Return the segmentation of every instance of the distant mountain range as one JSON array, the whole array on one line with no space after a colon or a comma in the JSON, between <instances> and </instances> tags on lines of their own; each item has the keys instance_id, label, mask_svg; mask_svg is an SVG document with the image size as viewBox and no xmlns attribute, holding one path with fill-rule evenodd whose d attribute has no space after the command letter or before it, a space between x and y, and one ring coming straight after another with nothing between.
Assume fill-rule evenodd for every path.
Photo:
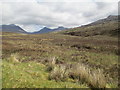
<instances>
[{"instance_id":1,"label":"distant mountain range","mask_svg":"<svg viewBox=\"0 0 120 90\"><path fill-rule=\"evenodd\" d=\"M36 32L27 32L19 26L18 26L14 24L9 24L11 25L0 25L0 30L3 32L12 32L19 33L32 34L37 34L46 33L50 32L63 30L68 29L61 26L57 28L53 29L52 29L45 27L40 30Z\"/></svg>"},{"instance_id":2,"label":"distant mountain range","mask_svg":"<svg viewBox=\"0 0 120 90\"><path fill-rule=\"evenodd\" d=\"M66 28L65 28L61 26L60 27L53 29L52 29L45 27L42 29L36 32L31 33L33 34L36 34L45 33L57 31L64 30L68 29Z\"/></svg>"},{"instance_id":3,"label":"distant mountain range","mask_svg":"<svg viewBox=\"0 0 120 90\"><path fill-rule=\"evenodd\" d=\"M2 30L4 32L10 32L21 33L32 34L36 34L47 33L57 31L66 30L69 28L65 28L61 26L57 28L52 29L45 27L38 31L34 32L27 32L19 26L18 26L14 24L9 24L11 25L0 25L0 30ZM101 19L92 23L82 26L80 27L92 26L100 24L102 24L112 21L120 21L118 18L120 16L115 15L111 15L106 18L102 19ZM79 26L78 28L80 28Z\"/></svg>"}]
</instances>

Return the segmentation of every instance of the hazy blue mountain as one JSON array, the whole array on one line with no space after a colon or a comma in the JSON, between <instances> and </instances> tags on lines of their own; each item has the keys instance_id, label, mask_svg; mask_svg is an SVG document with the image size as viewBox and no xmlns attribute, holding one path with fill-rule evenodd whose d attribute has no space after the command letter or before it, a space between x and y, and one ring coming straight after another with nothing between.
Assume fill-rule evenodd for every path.
<instances>
[{"instance_id":1,"label":"hazy blue mountain","mask_svg":"<svg viewBox=\"0 0 120 90\"><path fill-rule=\"evenodd\" d=\"M36 34L45 33L57 31L68 29L61 26L60 27L53 29L52 29L45 27L39 31L31 33L32 34Z\"/></svg>"},{"instance_id":2,"label":"hazy blue mountain","mask_svg":"<svg viewBox=\"0 0 120 90\"><path fill-rule=\"evenodd\" d=\"M45 33L52 32L52 29L45 27L44 28L38 31L34 32L30 33L32 34L34 34Z\"/></svg>"},{"instance_id":3,"label":"hazy blue mountain","mask_svg":"<svg viewBox=\"0 0 120 90\"><path fill-rule=\"evenodd\" d=\"M34 34L46 33L56 31L63 30L68 29L61 26L57 28L53 29L52 29L45 27L40 30L36 32L26 32L25 30L18 26L14 24L9 24L11 25L0 25L0 30L3 32L10 32L21 33Z\"/></svg>"},{"instance_id":4,"label":"hazy blue mountain","mask_svg":"<svg viewBox=\"0 0 120 90\"><path fill-rule=\"evenodd\" d=\"M11 25L0 25L0 29L3 29L0 31L5 32L9 32L22 33L28 33L20 27L14 24L9 24Z\"/></svg>"},{"instance_id":5,"label":"hazy blue mountain","mask_svg":"<svg viewBox=\"0 0 120 90\"><path fill-rule=\"evenodd\" d=\"M55 30L59 31L57 30L63 30L68 29L63 27L64 26L60 26L57 28L53 29L53 31L57 31Z\"/></svg>"}]
</instances>

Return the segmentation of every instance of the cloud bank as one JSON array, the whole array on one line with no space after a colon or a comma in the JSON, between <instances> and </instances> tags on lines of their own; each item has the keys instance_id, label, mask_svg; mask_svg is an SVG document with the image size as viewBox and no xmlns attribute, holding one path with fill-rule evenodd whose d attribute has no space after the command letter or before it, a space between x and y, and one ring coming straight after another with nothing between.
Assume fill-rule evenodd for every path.
<instances>
[{"instance_id":1,"label":"cloud bank","mask_svg":"<svg viewBox=\"0 0 120 90\"><path fill-rule=\"evenodd\" d=\"M84 0L84 2L80 0L79 1L78 3L78 0L61 0L61 2L60 2L57 0L28 0L30 1L26 0L3 0L0 6L1 9L2 7L2 13L0 13L0 15L2 18L2 24L15 24L19 25L26 30L30 32L40 30L40 28L45 27L43 26L49 27L51 28L60 26L69 27L75 27L89 23L97 20L103 18L107 17L109 15L117 15L118 13L118 0L110 0L104 0L104 2L103 2L100 0Z\"/></svg>"}]
</instances>

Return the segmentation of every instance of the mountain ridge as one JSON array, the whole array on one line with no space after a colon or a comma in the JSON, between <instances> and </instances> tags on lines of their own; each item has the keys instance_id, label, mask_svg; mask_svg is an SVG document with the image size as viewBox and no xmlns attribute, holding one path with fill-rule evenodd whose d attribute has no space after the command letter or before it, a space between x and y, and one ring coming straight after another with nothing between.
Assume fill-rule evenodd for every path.
<instances>
[{"instance_id":1,"label":"mountain ridge","mask_svg":"<svg viewBox=\"0 0 120 90\"><path fill-rule=\"evenodd\" d=\"M51 29L47 27L45 27L39 30L40 31L32 32L28 32L23 29L19 26L14 24L10 24L8 25L2 24L4 25L0 25L0 30L3 32L12 32L19 33L32 34L38 34L51 32L56 31L68 29L63 27L64 26L60 26L57 28Z\"/></svg>"},{"instance_id":2,"label":"mountain ridge","mask_svg":"<svg viewBox=\"0 0 120 90\"><path fill-rule=\"evenodd\" d=\"M57 31L64 30L68 29L63 27L64 26L60 26L57 28L52 29L45 27L40 30L36 32L31 33L33 34L37 34L46 33Z\"/></svg>"},{"instance_id":3,"label":"mountain ridge","mask_svg":"<svg viewBox=\"0 0 120 90\"><path fill-rule=\"evenodd\" d=\"M104 24L105 22L116 21L120 21L120 17L119 19L120 15L109 15L108 17L101 19L98 20L86 25L81 26L83 27L86 26L90 26L100 24Z\"/></svg>"},{"instance_id":4,"label":"mountain ridge","mask_svg":"<svg viewBox=\"0 0 120 90\"><path fill-rule=\"evenodd\" d=\"M79 27L70 29L69 31L61 32L64 34L75 36L81 36L86 37L90 36L103 35L111 36L118 37L118 33L120 33L119 31L120 29L118 26L120 24L120 20L119 20L118 16L111 16L113 15L106 17L108 18L101 19L92 23Z\"/></svg>"}]
</instances>

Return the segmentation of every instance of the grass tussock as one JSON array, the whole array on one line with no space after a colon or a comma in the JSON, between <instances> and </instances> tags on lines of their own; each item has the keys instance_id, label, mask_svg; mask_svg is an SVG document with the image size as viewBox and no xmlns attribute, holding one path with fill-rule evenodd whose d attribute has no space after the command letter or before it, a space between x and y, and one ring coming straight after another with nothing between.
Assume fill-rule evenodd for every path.
<instances>
[{"instance_id":1,"label":"grass tussock","mask_svg":"<svg viewBox=\"0 0 120 90\"><path fill-rule=\"evenodd\" d=\"M80 63L76 65L75 64L70 73L70 75L73 79L77 79L81 82L83 83L86 82L90 87L97 88L105 88L106 86L106 82L107 84L105 76L101 70L100 69L92 70L87 66L83 64L80 64Z\"/></svg>"},{"instance_id":2,"label":"grass tussock","mask_svg":"<svg viewBox=\"0 0 120 90\"><path fill-rule=\"evenodd\" d=\"M15 63L19 63L20 61L19 60L19 56L16 52L15 54L11 54L8 60L10 62Z\"/></svg>"},{"instance_id":3,"label":"grass tussock","mask_svg":"<svg viewBox=\"0 0 120 90\"><path fill-rule=\"evenodd\" d=\"M64 81L69 79L67 78L75 80L76 82L76 80L81 83L86 83L92 88L105 88L106 86L106 79L103 73L100 69L96 70L92 70L86 66L82 64L78 63L80 64L63 65L65 64L61 65L63 64L59 65L56 65L52 71L51 72L49 76L50 81L52 79L53 79L57 81Z\"/></svg>"},{"instance_id":4,"label":"grass tussock","mask_svg":"<svg viewBox=\"0 0 120 90\"><path fill-rule=\"evenodd\" d=\"M106 88L107 83L106 80L106 79L103 73L100 69L93 71L92 74L89 75L89 78L87 78L87 83L93 88Z\"/></svg>"},{"instance_id":5,"label":"grass tussock","mask_svg":"<svg viewBox=\"0 0 120 90\"><path fill-rule=\"evenodd\" d=\"M49 78L50 80L53 79L57 81L65 81L68 77L69 72L68 71L66 66L64 65L56 65L52 71L51 72Z\"/></svg>"},{"instance_id":6,"label":"grass tussock","mask_svg":"<svg viewBox=\"0 0 120 90\"><path fill-rule=\"evenodd\" d=\"M47 66L47 71L52 71L54 69L56 62L56 58L54 57L49 58L51 59L47 59L47 63L45 63Z\"/></svg>"}]
</instances>

